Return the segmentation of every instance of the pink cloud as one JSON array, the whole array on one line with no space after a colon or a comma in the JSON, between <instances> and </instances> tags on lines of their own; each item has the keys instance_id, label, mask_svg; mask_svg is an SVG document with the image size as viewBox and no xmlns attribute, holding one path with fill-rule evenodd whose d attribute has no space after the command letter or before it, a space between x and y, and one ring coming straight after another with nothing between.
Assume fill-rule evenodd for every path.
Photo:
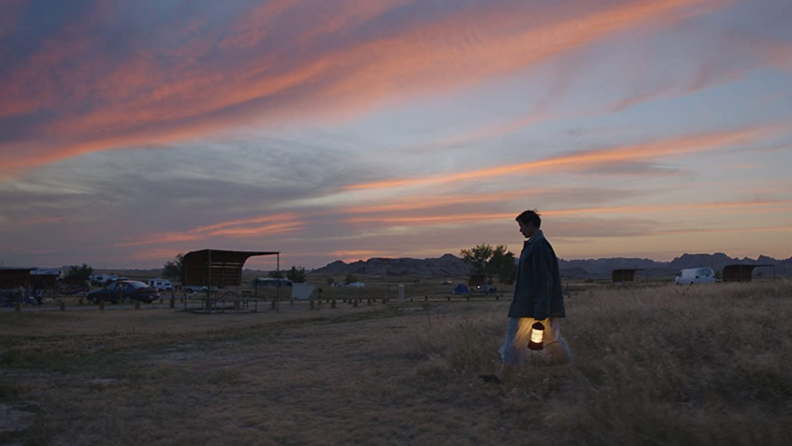
<instances>
[{"instance_id":1,"label":"pink cloud","mask_svg":"<svg viewBox=\"0 0 792 446\"><path fill-rule=\"evenodd\" d=\"M359 33L345 40L347 27L365 29L406 3L401 1L371 2L342 1L343 8L324 7L326 15L312 16L300 1L277 1L261 7L228 29L197 31L205 24L197 18L132 36L127 53L115 55L96 32L96 23L112 25L110 7L100 9L65 28L44 42L41 49L0 81L0 117L26 122L17 135L0 143L0 163L6 171L18 171L86 153L128 146L184 140L217 132L245 122L270 122L301 117L336 119L361 112L387 100L456 89L534 64L627 29L667 24L729 5L732 0L677 0L611 1L595 10L590 3L496 8L448 5L449 14L423 18L418 7L405 23ZM275 36L259 23L270 23L287 34ZM280 22L298 25L290 28Z\"/></svg>"}]
</instances>

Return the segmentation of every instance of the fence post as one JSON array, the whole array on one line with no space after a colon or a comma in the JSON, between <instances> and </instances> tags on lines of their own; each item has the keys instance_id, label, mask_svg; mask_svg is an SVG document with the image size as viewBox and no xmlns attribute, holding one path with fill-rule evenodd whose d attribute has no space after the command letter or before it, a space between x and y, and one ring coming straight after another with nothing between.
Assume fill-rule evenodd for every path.
<instances>
[{"instance_id":1,"label":"fence post","mask_svg":"<svg viewBox=\"0 0 792 446\"><path fill-rule=\"evenodd\" d=\"M336 308L336 300L334 299L332 299L330 303L331 304L331 308Z\"/></svg>"},{"instance_id":2,"label":"fence post","mask_svg":"<svg viewBox=\"0 0 792 446\"><path fill-rule=\"evenodd\" d=\"M60 302L60 311L65 311L65 303L62 299Z\"/></svg>"}]
</instances>

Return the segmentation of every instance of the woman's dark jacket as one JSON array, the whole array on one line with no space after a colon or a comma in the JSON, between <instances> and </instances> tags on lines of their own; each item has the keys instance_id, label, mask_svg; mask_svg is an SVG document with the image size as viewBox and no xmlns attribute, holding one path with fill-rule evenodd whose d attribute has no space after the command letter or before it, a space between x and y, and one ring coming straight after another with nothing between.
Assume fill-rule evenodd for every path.
<instances>
[{"instance_id":1,"label":"woman's dark jacket","mask_svg":"<svg viewBox=\"0 0 792 446\"><path fill-rule=\"evenodd\" d=\"M532 238L525 242L519 260L517 278L513 300L508 314L509 318L517 318L530 317L541 320L550 317L565 317L562 287L557 257L552 247L540 230Z\"/></svg>"}]
</instances>

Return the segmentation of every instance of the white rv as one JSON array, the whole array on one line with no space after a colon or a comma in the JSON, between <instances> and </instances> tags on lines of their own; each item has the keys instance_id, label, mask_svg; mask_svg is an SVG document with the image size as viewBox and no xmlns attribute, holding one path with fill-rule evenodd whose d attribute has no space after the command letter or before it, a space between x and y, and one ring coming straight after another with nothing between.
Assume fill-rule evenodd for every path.
<instances>
[{"instance_id":1,"label":"white rv","mask_svg":"<svg viewBox=\"0 0 792 446\"><path fill-rule=\"evenodd\" d=\"M695 283L714 283L716 282L714 270L709 267L701 267L703 268L682 269L677 275L674 282L678 285L691 285Z\"/></svg>"},{"instance_id":2,"label":"white rv","mask_svg":"<svg viewBox=\"0 0 792 446\"><path fill-rule=\"evenodd\" d=\"M114 274L98 274L89 276L89 279L93 285L103 286L109 282L114 281L120 279Z\"/></svg>"},{"instance_id":3,"label":"white rv","mask_svg":"<svg viewBox=\"0 0 792 446\"><path fill-rule=\"evenodd\" d=\"M170 280L162 279L147 279L147 285L151 287L155 288L159 291L169 291L173 289L172 283Z\"/></svg>"}]
</instances>

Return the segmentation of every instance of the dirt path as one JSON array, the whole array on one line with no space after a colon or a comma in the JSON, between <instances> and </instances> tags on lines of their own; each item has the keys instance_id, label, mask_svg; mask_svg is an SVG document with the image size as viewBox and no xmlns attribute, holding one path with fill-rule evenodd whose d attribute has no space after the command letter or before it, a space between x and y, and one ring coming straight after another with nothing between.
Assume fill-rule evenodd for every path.
<instances>
[{"instance_id":1,"label":"dirt path","mask_svg":"<svg viewBox=\"0 0 792 446\"><path fill-rule=\"evenodd\" d=\"M283 313L279 323L234 329L213 335L156 344L150 335L141 334L127 347L100 351L95 360L49 365L49 373L36 373L26 376L27 398L35 400L40 408L34 425L24 438L55 444L170 445L174 444L233 445L276 444L313 445L336 444L481 444L507 439L497 411L498 392L470 383L428 381L415 374L416 360L390 351L427 325L427 317L419 307L404 312L379 310L341 309L326 320L301 321L303 315Z\"/></svg>"}]
</instances>

